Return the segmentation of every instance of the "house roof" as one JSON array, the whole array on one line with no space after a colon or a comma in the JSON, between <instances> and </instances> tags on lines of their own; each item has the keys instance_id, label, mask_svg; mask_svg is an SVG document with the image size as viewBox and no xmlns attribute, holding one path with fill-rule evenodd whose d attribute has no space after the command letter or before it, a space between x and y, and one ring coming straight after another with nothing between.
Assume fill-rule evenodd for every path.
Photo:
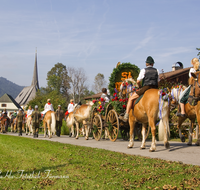
<instances>
[{"instance_id":1,"label":"house roof","mask_svg":"<svg viewBox=\"0 0 200 190\"><path fill-rule=\"evenodd\" d=\"M95 94L91 96L88 96L82 99L88 100L89 99L93 99L100 98L102 94L102 92Z\"/></svg>"},{"instance_id":2,"label":"house roof","mask_svg":"<svg viewBox=\"0 0 200 190\"><path fill-rule=\"evenodd\" d=\"M17 108L21 108L19 104L15 101L11 95L5 93L1 98L0 96L0 102L11 103L13 103Z\"/></svg>"},{"instance_id":3,"label":"house roof","mask_svg":"<svg viewBox=\"0 0 200 190\"><path fill-rule=\"evenodd\" d=\"M188 74L191 67L189 67L187 68L181 69L169 72L159 74L159 77L160 79L163 78L163 74L165 78L170 78L171 79L176 78L182 75L187 73Z\"/></svg>"}]
</instances>

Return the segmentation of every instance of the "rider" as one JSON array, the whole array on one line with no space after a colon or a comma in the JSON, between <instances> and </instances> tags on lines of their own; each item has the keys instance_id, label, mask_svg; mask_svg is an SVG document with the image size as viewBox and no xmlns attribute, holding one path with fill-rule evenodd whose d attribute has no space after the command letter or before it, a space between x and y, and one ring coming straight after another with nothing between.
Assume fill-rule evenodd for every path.
<instances>
[{"instance_id":1,"label":"rider","mask_svg":"<svg viewBox=\"0 0 200 190\"><path fill-rule=\"evenodd\" d=\"M28 110L27 111L27 119L28 117L29 116L30 116L34 110L33 110L31 105L30 105Z\"/></svg>"},{"instance_id":2,"label":"rider","mask_svg":"<svg viewBox=\"0 0 200 190\"><path fill-rule=\"evenodd\" d=\"M154 63L154 59L150 56L148 56L146 60L146 68L145 68L141 70L137 79L137 83L140 88L140 83L142 80L142 87L137 91L133 93L131 97L129 97L128 103L127 105L126 112L123 118L121 115L120 120L121 118L124 122L128 122L127 121L129 117L129 113L132 108L133 108L133 104L134 100L135 100L140 96L144 94L148 89L153 89L151 88L158 89L159 75L159 70L153 67Z\"/></svg>"},{"instance_id":3,"label":"rider","mask_svg":"<svg viewBox=\"0 0 200 190\"><path fill-rule=\"evenodd\" d=\"M40 113L43 115L43 117L44 119L44 116L46 113L46 112L50 111L54 111L53 105L51 104L51 100L49 99L48 98L47 102L44 107L44 111Z\"/></svg>"},{"instance_id":4,"label":"rider","mask_svg":"<svg viewBox=\"0 0 200 190\"><path fill-rule=\"evenodd\" d=\"M106 88L102 88L102 93L101 98L102 98L106 101L104 102L109 102L109 99L107 95L107 89Z\"/></svg>"},{"instance_id":5,"label":"rider","mask_svg":"<svg viewBox=\"0 0 200 190\"><path fill-rule=\"evenodd\" d=\"M75 109L74 105L74 101L75 100L71 99L69 105L68 104L68 109L65 114L65 116L68 116L69 113L74 111L74 107Z\"/></svg>"},{"instance_id":6,"label":"rider","mask_svg":"<svg viewBox=\"0 0 200 190\"><path fill-rule=\"evenodd\" d=\"M181 117L185 117L186 116L185 113L185 108L184 108L187 101L190 93L191 85L189 87L184 90L180 96L183 96L180 99L180 111L182 112L178 113L177 112L177 116ZM198 58L194 58L191 60L191 64L194 66L190 69L189 73L189 77L193 76L190 74L192 73L197 73L195 72L199 70L199 66L200 64Z\"/></svg>"}]
</instances>

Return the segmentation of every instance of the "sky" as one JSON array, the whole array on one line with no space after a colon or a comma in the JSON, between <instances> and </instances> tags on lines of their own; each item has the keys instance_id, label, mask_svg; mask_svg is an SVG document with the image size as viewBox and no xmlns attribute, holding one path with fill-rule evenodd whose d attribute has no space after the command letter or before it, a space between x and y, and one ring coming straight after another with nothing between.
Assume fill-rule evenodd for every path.
<instances>
[{"instance_id":1,"label":"sky","mask_svg":"<svg viewBox=\"0 0 200 190\"><path fill-rule=\"evenodd\" d=\"M113 70L118 62L129 62L136 65L141 69L145 67L145 61L148 56L152 56L155 62L154 66L161 72L162 69L167 72L172 70L172 64L179 61L183 63L184 68L191 66L191 58L198 57L196 48L200 48L200 18L199 14L200 0L16 0L0 0L0 77L3 77L21 86L30 86L32 81L36 47L37 51L38 74L40 87L46 87L47 83L46 79L47 73L56 63L60 62L68 67L83 68L88 78L88 87L91 88L94 82L95 76L99 73L104 74L106 80L109 84L109 78Z\"/></svg>"}]
</instances>

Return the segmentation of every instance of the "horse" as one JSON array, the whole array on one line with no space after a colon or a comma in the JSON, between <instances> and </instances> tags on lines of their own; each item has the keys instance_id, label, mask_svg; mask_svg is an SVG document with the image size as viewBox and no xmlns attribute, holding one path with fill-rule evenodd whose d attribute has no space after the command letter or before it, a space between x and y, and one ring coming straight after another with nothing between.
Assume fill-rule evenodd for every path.
<instances>
[{"instance_id":1,"label":"horse","mask_svg":"<svg viewBox=\"0 0 200 190\"><path fill-rule=\"evenodd\" d=\"M194 100L197 101L197 104L193 106L194 105L190 105L190 103L186 103L185 105L185 109L186 117L179 117L178 122L177 128L179 129L179 136L182 142L185 142L185 138L183 134L182 136L181 130L181 126L183 122L184 122L186 118L189 118L191 121L191 125L189 129L189 142L186 144L191 146L192 144L192 134L194 126L195 119L197 118L198 126L200 125L200 101L199 103L200 97L200 84L199 86L200 80L200 76L199 78L200 71L199 71L194 74L195 73L192 73L192 77L189 80L189 84L191 85L190 96L190 97L194 97ZM195 145L200 146L200 135L198 135L198 138L196 143L195 144Z\"/></svg>"},{"instance_id":2,"label":"horse","mask_svg":"<svg viewBox=\"0 0 200 190\"><path fill-rule=\"evenodd\" d=\"M32 118L30 114L29 116L26 117L26 135L29 135L30 136L32 132L33 135L32 122L31 123ZM26 113L27 115L27 112ZM29 131L29 132L28 133L28 131Z\"/></svg>"},{"instance_id":3,"label":"horse","mask_svg":"<svg viewBox=\"0 0 200 190\"><path fill-rule=\"evenodd\" d=\"M55 112L53 111L47 111L44 117L43 121L44 133L44 137L46 137L46 129L48 126L48 134L49 138L51 138L53 133L54 135L56 131L56 119Z\"/></svg>"},{"instance_id":4,"label":"horse","mask_svg":"<svg viewBox=\"0 0 200 190\"><path fill-rule=\"evenodd\" d=\"M163 130L164 138L164 144L165 148L169 148L170 146L168 141L170 133L169 126L169 100L164 98L167 98L167 96L162 97L162 91L158 89L148 89L144 94L140 101L134 106L134 109L130 110L129 116L130 134L130 140L128 146L128 148L132 148L134 144L134 129L136 122L138 122L142 123L142 135L143 137L142 142L141 149L145 149L145 136L147 124L151 127L152 139L151 147L150 148L149 152L154 152L156 149L155 137L156 133L156 120L160 117L161 120L159 130Z\"/></svg>"},{"instance_id":5,"label":"horse","mask_svg":"<svg viewBox=\"0 0 200 190\"><path fill-rule=\"evenodd\" d=\"M9 117L5 116L3 116L0 118L1 124L1 133L6 133L8 129L8 125L10 124L10 120Z\"/></svg>"},{"instance_id":6,"label":"horse","mask_svg":"<svg viewBox=\"0 0 200 190\"><path fill-rule=\"evenodd\" d=\"M182 142L185 142L185 136L182 134L181 129L182 123L187 119L185 118L189 118L191 122L191 124L189 128L189 140L187 144L188 146L192 145L192 134L194 126L194 124L196 117L195 111L195 107L191 105L188 103L186 103L185 106L185 112L187 116L188 117L180 117L178 118L178 122L177 127L179 132L179 136ZM180 86L178 87L174 87L170 89L170 94L172 98L171 105L175 107L179 106L179 97L181 94L187 87L183 85L183 86L178 85Z\"/></svg>"},{"instance_id":7,"label":"horse","mask_svg":"<svg viewBox=\"0 0 200 190\"><path fill-rule=\"evenodd\" d=\"M85 140L88 140L89 138L89 125L87 125L87 121L89 121L90 120L91 112L92 107L93 103L91 100L90 102L87 103L89 104L83 104L79 106L77 106L73 112L73 116L76 127L76 129L77 133L75 138L78 139L79 137L79 123L83 123L83 124L85 131Z\"/></svg>"}]
</instances>

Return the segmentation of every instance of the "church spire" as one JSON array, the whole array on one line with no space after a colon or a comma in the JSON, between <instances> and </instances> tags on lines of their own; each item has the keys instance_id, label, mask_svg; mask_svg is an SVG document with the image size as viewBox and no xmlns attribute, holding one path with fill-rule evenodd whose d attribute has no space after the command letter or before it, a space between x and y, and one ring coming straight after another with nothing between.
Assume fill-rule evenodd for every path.
<instances>
[{"instance_id":1,"label":"church spire","mask_svg":"<svg viewBox=\"0 0 200 190\"><path fill-rule=\"evenodd\" d=\"M37 49L36 47L35 58L35 62L33 75L32 84L30 84L36 87L36 89L39 89L38 75L37 66Z\"/></svg>"}]
</instances>

